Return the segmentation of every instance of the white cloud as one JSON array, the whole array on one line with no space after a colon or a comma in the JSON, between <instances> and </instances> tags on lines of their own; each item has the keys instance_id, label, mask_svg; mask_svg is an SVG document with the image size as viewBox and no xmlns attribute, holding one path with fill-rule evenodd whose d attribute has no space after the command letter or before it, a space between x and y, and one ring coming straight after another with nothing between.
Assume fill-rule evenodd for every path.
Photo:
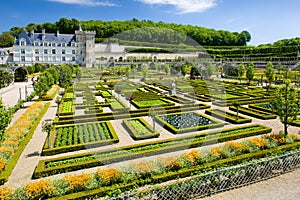
<instances>
[{"instance_id":1,"label":"white cloud","mask_svg":"<svg viewBox=\"0 0 300 200\"><path fill-rule=\"evenodd\" d=\"M111 2L107 1L97 0L49 0L47 1L62 3L67 4L71 4L85 6L115 6L115 4Z\"/></svg>"},{"instance_id":2,"label":"white cloud","mask_svg":"<svg viewBox=\"0 0 300 200\"><path fill-rule=\"evenodd\" d=\"M216 1L218 0L137 0L146 4L153 5L171 5L175 7L179 12L180 13L185 14L183 13L188 13L203 12L217 5Z\"/></svg>"}]
</instances>

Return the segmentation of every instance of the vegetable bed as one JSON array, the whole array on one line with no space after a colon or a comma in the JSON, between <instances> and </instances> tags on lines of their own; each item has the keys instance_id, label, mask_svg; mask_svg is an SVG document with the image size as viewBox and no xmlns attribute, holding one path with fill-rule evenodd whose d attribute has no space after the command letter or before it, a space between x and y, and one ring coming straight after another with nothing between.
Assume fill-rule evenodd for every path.
<instances>
[{"instance_id":1,"label":"vegetable bed","mask_svg":"<svg viewBox=\"0 0 300 200\"><path fill-rule=\"evenodd\" d=\"M110 122L103 122L97 123L93 123L78 125L69 125L56 127L56 133L54 141L54 147L49 149L44 149L42 155L50 155L67 152L96 147L107 145L118 142L119 140Z\"/></svg>"},{"instance_id":2,"label":"vegetable bed","mask_svg":"<svg viewBox=\"0 0 300 200\"><path fill-rule=\"evenodd\" d=\"M144 139L153 138L159 137L160 134L157 132L153 132L152 128L151 127L144 119L140 118L136 118L134 119L127 119L123 120L123 122L126 128L129 132L129 133L134 140L140 140Z\"/></svg>"},{"instance_id":3,"label":"vegetable bed","mask_svg":"<svg viewBox=\"0 0 300 200\"><path fill-rule=\"evenodd\" d=\"M210 110L205 110L205 113L212 116L213 117L235 124L249 123L253 120L249 118L248 118L238 115L238 117L237 118L237 114L232 112L226 111L219 109L208 109Z\"/></svg>"},{"instance_id":4,"label":"vegetable bed","mask_svg":"<svg viewBox=\"0 0 300 200\"><path fill-rule=\"evenodd\" d=\"M177 134L178 133L182 133L206 129L220 127L224 125L224 124L209 117L195 112L186 112L184 113L180 113L161 115L157 116L158 122L159 123L167 129L173 133Z\"/></svg>"}]
</instances>

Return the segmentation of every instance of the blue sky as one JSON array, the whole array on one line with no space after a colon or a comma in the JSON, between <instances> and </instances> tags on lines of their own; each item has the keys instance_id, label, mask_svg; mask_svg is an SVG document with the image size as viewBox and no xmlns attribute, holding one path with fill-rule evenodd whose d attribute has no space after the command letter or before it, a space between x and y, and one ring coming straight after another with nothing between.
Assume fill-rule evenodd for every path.
<instances>
[{"instance_id":1,"label":"blue sky","mask_svg":"<svg viewBox=\"0 0 300 200\"><path fill-rule=\"evenodd\" d=\"M58 21L60 17L75 18L79 20L101 20L105 21L116 20L129 20L133 18L140 20L151 20L156 22L161 21L168 23L178 23L202 26L209 28L240 32L246 30L250 32L252 36L251 45L256 45L266 43L271 43L277 40L287 38L300 37L300 0L6 0L1 2L0 23L0 32L8 31L12 27L17 26L22 27L31 22L36 23L53 22Z\"/></svg>"}]
</instances>

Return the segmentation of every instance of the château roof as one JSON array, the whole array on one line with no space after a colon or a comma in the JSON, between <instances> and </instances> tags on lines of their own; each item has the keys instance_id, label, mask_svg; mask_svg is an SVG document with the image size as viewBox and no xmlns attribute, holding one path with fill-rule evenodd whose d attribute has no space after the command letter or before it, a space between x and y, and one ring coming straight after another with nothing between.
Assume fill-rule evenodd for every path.
<instances>
[{"instance_id":1,"label":"ch\u00e2teau roof","mask_svg":"<svg viewBox=\"0 0 300 200\"><path fill-rule=\"evenodd\" d=\"M46 42L54 42L59 45L59 44L63 43L67 43L67 45L70 45L73 41L75 42L76 40L76 36L73 34L68 34L50 33L42 33L26 32L25 28L19 35L17 39L16 40L14 45L18 45L20 44L20 40L23 39L26 41L26 46L33 46L36 41L41 42L39 43Z\"/></svg>"}]
</instances>

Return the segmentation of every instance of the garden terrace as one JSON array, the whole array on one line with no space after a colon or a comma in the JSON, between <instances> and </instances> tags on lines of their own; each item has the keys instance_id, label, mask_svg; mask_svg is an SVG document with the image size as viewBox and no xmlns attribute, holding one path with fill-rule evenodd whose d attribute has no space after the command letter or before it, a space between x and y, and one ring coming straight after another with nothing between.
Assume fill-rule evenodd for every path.
<instances>
[{"instance_id":1,"label":"garden terrace","mask_svg":"<svg viewBox=\"0 0 300 200\"><path fill-rule=\"evenodd\" d=\"M153 129L144 119L140 118L136 118L132 119L127 119L123 120L123 123L125 127L128 131L131 137L135 140L140 140L159 137L160 134L157 132L153 132Z\"/></svg>"},{"instance_id":2,"label":"garden terrace","mask_svg":"<svg viewBox=\"0 0 300 200\"><path fill-rule=\"evenodd\" d=\"M99 123L90 123L77 125L73 125L55 126L55 131L51 133L51 143L53 147L49 148L47 142L45 143L44 148L41 155L50 155L85 149L98 147L108 145L119 142L118 137L110 122L101 122Z\"/></svg>"},{"instance_id":3,"label":"garden terrace","mask_svg":"<svg viewBox=\"0 0 300 200\"><path fill-rule=\"evenodd\" d=\"M252 119L238 115L237 117L237 113L233 113L233 112L226 111L219 109L208 109L210 110L205 110L205 113L213 117L226 121L231 123L236 124L250 123L252 120Z\"/></svg>"},{"instance_id":4,"label":"garden terrace","mask_svg":"<svg viewBox=\"0 0 300 200\"><path fill-rule=\"evenodd\" d=\"M265 120L272 119L276 119L277 117L277 115L270 113L272 112L267 112L256 109L251 108L242 106L240 107L239 108L239 113L240 113L257 118ZM235 107L231 106L230 105L229 109L234 111L238 111L237 110Z\"/></svg>"},{"instance_id":5,"label":"garden terrace","mask_svg":"<svg viewBox=\"0 0 300 200\"><path fill-rule=\"evenodd\" d=\"M156 116L158 123L171 132L175 134L182 133L190 132L199 130L203 130L207 129L220 127L224 126L224 124L209 117L195 112L187 112L185 113L177 113L162 115Z\"/></svg>"},{"instance_id":6,"label":"garden terrace","mask_svg":"<svg viewBox=\"0 0 300 200\"><path fill-rule=\"evenodd\" d=\"M131 145L119 148L112 148L108 150L96 151L92 153L86 153L43 160L40 161L34 173L34 178L38 178L81 169L85 169L106 164L124 161L149 156L189 149L222 142L263 134L270 133L271 129L267 127L259 125L250 125L237 128L233 128L221 130L215 130L208 132L200 132L190 136L183 136L175 138L166 139L158 141Z\"/></svg>"}]
</instances>

